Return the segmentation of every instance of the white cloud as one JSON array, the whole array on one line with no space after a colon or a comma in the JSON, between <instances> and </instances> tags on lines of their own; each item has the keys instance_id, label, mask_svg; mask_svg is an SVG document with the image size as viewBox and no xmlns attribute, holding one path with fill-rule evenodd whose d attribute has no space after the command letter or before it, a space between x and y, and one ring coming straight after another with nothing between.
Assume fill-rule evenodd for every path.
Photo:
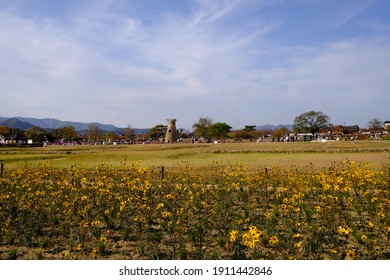
<instances>
[{"instance_id":1,"label":"white cloud","mask_svg":"<svg viewBox=\"0 0 390 280\"><path fill-rule=\"evenodd\" d=\"M249 124L282 123L291 123L296 115L311 109L321 110L337 122L357 122L363 125L372 117L386 118L385 104L390 102L387 91L390 85L388 80L390 44L383 30L387 25L379 21L369 21L382 35L370 35L308 45L302 44L280 45L272 41L272 33L280 29L283 22L279 18L264 23L261 13L263 6L271 5L269 1L203 1L191 2L191 12L162 12L151 25L143 15L118 13L118 2L104 1L102 5L70 14L65 18L24 18L16 13L0 12L0 71L1 97L7 101L0 106L2 116L22 115L32 117L53 117L66 120L97 121L123 126L130 123L134 126L150 127L158 123L165 123L165 118L176 117L179 123L188 128L200 117L209 116L218 121L226 122L236 128ZM360 9L345 16L344 24L364 10Z\"/></svg>"}]
</instances>

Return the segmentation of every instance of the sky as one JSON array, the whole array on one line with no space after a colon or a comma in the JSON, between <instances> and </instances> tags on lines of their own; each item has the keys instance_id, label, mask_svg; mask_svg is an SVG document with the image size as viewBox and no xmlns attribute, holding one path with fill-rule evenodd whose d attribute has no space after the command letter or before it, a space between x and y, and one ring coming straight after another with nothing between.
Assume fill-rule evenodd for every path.
<instances>
[{"instance_id":1,"label":"sky","mask_svg":"<svg viewBox=\"0 0 390 280\"><path fill-rule=\"evenodd\" d=\"M207 117L216 122L225 122L237 130L247 125L292 124L296 116L309 111L319 111L329 116L332 124L368 126L368 122L374 118L390 122L390 1L386 0L73 0L62 1L41 0L0 0L0 117L54 118L66 121L97 122L123 127L150 128L159 124L167 125L167 119L175 118L177 127L189 129L201 118Z\"/></svg>"}]
</instances>

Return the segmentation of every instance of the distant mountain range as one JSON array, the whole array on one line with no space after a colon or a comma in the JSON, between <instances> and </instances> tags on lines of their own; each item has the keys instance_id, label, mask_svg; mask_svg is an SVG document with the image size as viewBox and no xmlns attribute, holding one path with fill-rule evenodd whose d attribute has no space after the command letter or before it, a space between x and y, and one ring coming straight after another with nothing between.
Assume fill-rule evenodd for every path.
<instances>
[{"instance_id":1,"label":"distant mountain range","mask_svg":"<svg viewBox=\"0 0 390 280\"><path fill-rule=\"evenodd\" d=\"M46 129L51 130L62 127L67 126L73 126L76 131L87 131L92 124L97 126L103 131L114 131L118 133L123 132L124 128L119 128L111 124L91 123L74 122L68 121L63 121L51 118L37 119L35 118L17 117L8 118L4 117L0 117L0 126L5 126L13 128L18 128L24 130L36 126ZM134 134L140 134L147 133L148 129L137 128L133 128Z\"/></svg>"},{"instance_id":2,"label":"distant mountain range","mask_svg":"<svg viewBox=\"0 0 390 280\"><path fill-rule=\"evenodd\" d=\"M66 126L73 126L76 131L87 131L90 125L96 125L103 131L113 131L117 133L122 133L125 128L120 128L110 124L92 123L73 122L69 121L63 121L51 118L37 119L35 118L17 117L8 118L4 117L0 117L0 126L5 126L25 130L34 126L37 126L48 130L52 130L58 128ZM292 125L265 125L256 127L257 130L275 130L284 127L291 131L292 129ZM134 134L143 134L147 133L149 129L141 128L133 128Z\"/></svg>"},{"instance_id":3,"label":"distant mountain range","mask_svg":"<svg viewBox=\"0 0 390 280\"><path fill-rule=\"evenodd\" d=\"M259 130L274 130L272 131L279 129L283 127L285 127L290 131L294 130L293 129L293 126L291 124L287 124L285 125L269 125L257 126L256 129Z\"/></svg>"}]
</instances>

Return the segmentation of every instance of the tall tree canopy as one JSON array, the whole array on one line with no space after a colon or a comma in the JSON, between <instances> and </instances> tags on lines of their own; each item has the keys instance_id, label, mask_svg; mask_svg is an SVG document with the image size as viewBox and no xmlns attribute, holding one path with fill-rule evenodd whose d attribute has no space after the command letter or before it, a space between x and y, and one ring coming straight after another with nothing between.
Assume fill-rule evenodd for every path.
<instances>
[{"instance_id":1,"label":"tall tree canopy","mask_svg":"<svg viewBox=\"0 0 390 280\"><path fill-rule=\"evenodd\" d=\"M58 128L56 128L53 132L53 137L57 139L62 139L66 141L71 141L76 139L77 137L77 132L74 128L74 127L70 125Z\"/></svg>"},{"instance_id":2,"label":"tall tree canopy","mask_svg":"<svg viewBox=\"0 0 390 280\"><path fill-rule=\"evenodd\" d=\"M319 111L308 111L310 112L303 113L295 118L294 121L293 127L296 132L311 133L317 133L324 129L328 128L330 125L330 120L329 116L328 116L323 113Z\"/></svg>"},{"instance_id":3,"label":"tall tree canopy","mask_svg":"<svg viewBox=\"0 0 390 280\"><path fill-rule=\"evenodd\" d=\"M147 132L147 137L153 139L163 138L165 135L167 130L167 126L160 124L149 129L148 134Z\"/></svg>"},{"instance_id":4,"label":"tall tree canopy","mask_svg":"<svg viewBox=\"0 0 390 280\"><path fill-rule=\"evenodd\" d=\"M41 142L45 141L46 138L45 138L48 133L46 130L38 126L34 126L30 128L28 128L25 132L25 134L28 139L32 139L35 142Z\"/></svg>"},{"instance_id":5,"label":"tall tree canopy","mask_svg":"<svg viewBox=\"0 0 390 280\"><path fill-rule=\"evenodd\" d=\"M219 139L225 139L232 128L231 126L225 123L219 122L218 122L211 125L210 129L213 136Z\"/></svg>"},{"instance_id":6,"label":"tall tree canopy","mask_svg":"<svg viewBox=\"0 0 390 280\"><path fill-rule=\"evenodd\" d=\"M203 138L204 139L205 139L210 136L211 133L210 128L213 123L212 119L208 117L202 117L204 118L199 118L198 122L193 125L194 133L195 135Z\"/></svg>"}]
</instances>

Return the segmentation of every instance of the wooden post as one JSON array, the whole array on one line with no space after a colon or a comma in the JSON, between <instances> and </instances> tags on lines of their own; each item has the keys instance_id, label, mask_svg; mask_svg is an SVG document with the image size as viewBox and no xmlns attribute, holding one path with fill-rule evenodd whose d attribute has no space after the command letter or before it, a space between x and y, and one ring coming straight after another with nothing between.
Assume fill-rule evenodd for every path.
<instances>
[{"instance_id":1,"label":"wooden post","mask_svg":"<svg viewBox=\"0 0 390 280\"><path fill-rule=\"evenodd\" d=\"M160 184L161 187L162 185L162 184L164 177L164 166L162 166L161 169Z\"/></svg>"},{"instance_id":2,"label":"wooden post","mask_svg":"<svg viewBox=\"0 0 390 280\"><path fill-rule=\"evenodd\" d=\"M1 164L0 171L0 177L2 177L4 170L4 163L1 163L0 166Z\"/></svg>"}]
</instances>

